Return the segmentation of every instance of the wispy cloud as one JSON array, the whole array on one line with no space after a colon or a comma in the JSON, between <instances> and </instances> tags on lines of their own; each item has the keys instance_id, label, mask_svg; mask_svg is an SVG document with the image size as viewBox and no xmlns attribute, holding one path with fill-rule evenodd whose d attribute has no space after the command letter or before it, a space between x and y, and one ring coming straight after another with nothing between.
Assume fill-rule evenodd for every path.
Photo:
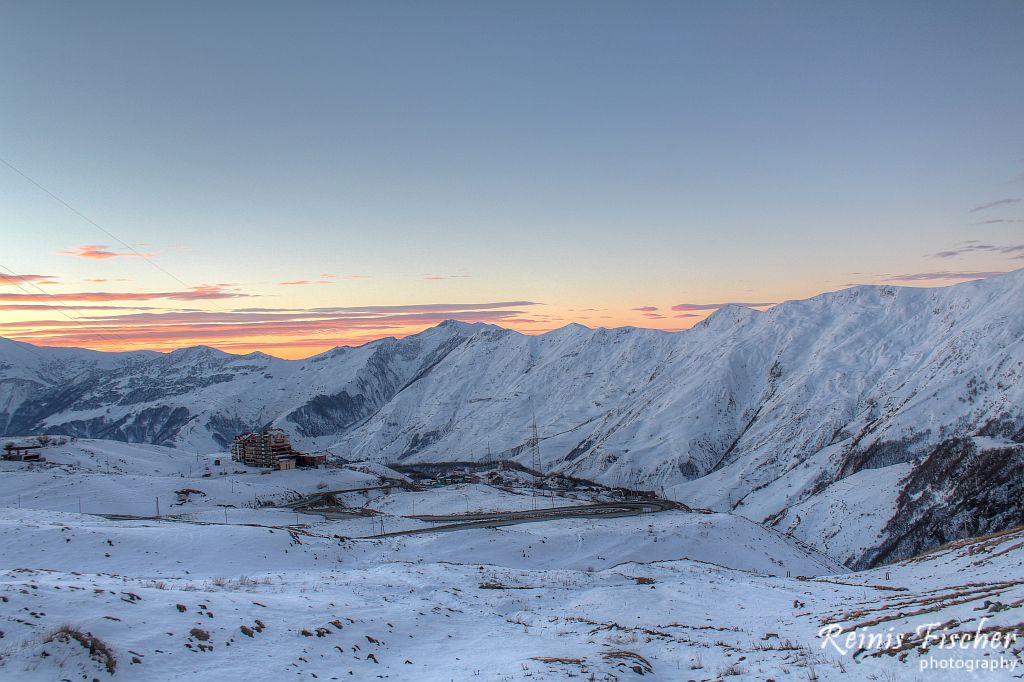
<instances>
[{"instance_id":1,"label":"wispy cloud","mask_svg":"<svg viewBox=\"0 0 1024 682\"><path fill-rule=\"evenodd\" d=\"M88 278L82 281L92 283L103 283L126 282L131 280L124 278Z\"/></svg>"},{"instance_id":2,"label":"wispy cloud","mask_svg":"<svg viewBox=\"0 0 1024 682\"><path fill-rule=\"evenodd\" d=\"M696 311L715 310L728 305L733 305L751 308L758 308L776 305L774 302L730 302L726 303L709 303L705 304L683 303L672 306L672 311Z\"/></svg>"},{"instance_id":3,"label":"wispy cloud","mask_svg":"<svg viewBox=\"0 0 1024 682\"><path fill-rule=\"evenodd\" d=\"M674 318L688 318L697 317L701 316L696 313L681 313L679 314L673 315Z\"/></svg>"},{"instance_id":4,"label":"wispy cloud","mask_svg":"<svg viewBox=\"0 0 1024 682\"><path fill-rule=\"evenodd\" d=\"M938 271L936 272L931 272L907 274L899 274L886 277L884 281L899 282L909 282L942 280L955 281L982 279L1006 273L1003 271Z\"/></svg>"},{"instance_id":5,"label":"wispy cloud","mask_svg":"<svg viewBox=\"0 0 1024 682\"><path fill-rule=\"evenodd\" d=\"M250 295L229 290L223 285L199 285L186 291L154 292L68 292L48 294L56 300L71 302L75 301L92 302L152 300L165 299L189 301L200 300L212 300L246 297ZM19 294L2 292L0 296L0 301L9 301L16 302L35 297L30 294Z\"/></svg>"},{"instance_id":6,"label":"wispy cloud","mask_svg":"<svg viewBox=\"0 0 1024 682\"><path fill-rule=\"evenodd\" d=\"M76 305L72 308L76 311L90 310L99 311L152 310L164 310L164 308L159 308L146 306L122 305ZM57 306L40 303L41 304L0 304L0 311L10 311L51 310L59 309ZM36 300L46 300L47 297L40 297Z\"/></svg>"},{"instance_id":7,"label":"wispy cloud","mask_svg":"<svg viewBox=\"0 0 1024 682\"><path fill-rule=\"evenodd\" d=\"M109 315L84 315L74 320L56 319L8 322L0 323L4 336L47 345L76 345L105 346L96 335L115 335L118 342L159 349L168 349L199 343L213 344L223 348L324 348L362 342L388 334L399 336L414 332L448 319L476 322L534 322L526 310L539 304L527 300L477 303L450 303L298 309L252 308L227 311L203 311L137 312Z\"/></svg>"},{"instance_id":8,"label":"wispy cloud","mask_svg":"<svg viewBox=\"0 0 1024 682\"><path fill-rule=\"evenodd\" d=\"M647 312L654 312L658 310L658 307L654 306L640 306L642 307L637 307L630 309L634 311Z\"/></svg>"},{"instance_id":9,"label":"wispy cloud","mask_svg":"<svg viewBox=\"0 0 1024 682\"><path fill-rule=\"evenodd\" d=\"M983 225L998 224L1019 224L1024 223L1024 219L1009 219L1001 218L999 219L990 219L976 222L971 224L977 226Z\"/></svg>"},{"instance_id":10,"label":"wispy cloud","mask_svg":"<svg viewBox=\"0 0 1024 682\"><path fill-rule=\"evenodd\" d=\"M35 274L26 274L14 275L0 274L0 286L10 285L11 286L16 286L27 283L39 285L42 284L59 284L55 276Z\"/></svg>"},{"instance_id":11,"label":"wispy cloud","mask_svg":"<svg viewBox=\"0 0 1024 682\"><path fill-rule=\"evenodd\" d=\"M980 252L1004 255L1011 255L1024 254L1024 244L1006 245L995 245L981 242L977 240L970 240L960 243L951 249L928 254L929 258L952 258L974 253Z\"/></svg>"},{"instance_id":12,"label":"wispy cloud","mask_svg":"<svg viewBox=\"0 0 1024 682\"><path fill-rule=\"evenodd\" d=\"M651 319L662 319L666 316L655 312L643 312L642 315L643 317Z\"/></svg>"},{"instance_id":13,"label":"wispy cloud","mask_svg":"<svg viewBox=\"0 0 1024 682\"><path fill-rule=\"evenodd\" d=\"M58 251L57 253L63 255L69 255L81 258L101 260L120 257L153 257L157 254L151 253L142 253L131 251L111 251L107 245L82 245L73 247L73 250Z\"/></svg>"},{"instance_id":14,"label":"wispy cloud","mask_svg":"<svg viewBox=\"0 0 1024 682\"><path fill-rule=\"evenodd\" d=\"M305 285L309 284L309 280L297 280L295 281L285 281L279 282L279 285L284 286L288 286Z\"/></svg>"},{"instance_id":15,"label":"wispy cloud","mask_svg":"<svg viewBox=\"0 0 1024 682\"><path fill-rule=\"evenodd\" d=\"M1000 206L1019 203L1021 202L1021 198L1005 198L978 205L969 210L970 213L974 213L983 211Z\"/></svg>"},{"instance_id":16,"label":"wispy cloud","mask_svg":"<svg viewBox=\"0 0 1024 682\"><path fill-rule=\"evenodd\" d=\"M462 278L469 278L473 275L465 274L439 275L431 274L426 274L422 276L424 280L432 281L453 279Z\"/></svg>"}]
</instances>

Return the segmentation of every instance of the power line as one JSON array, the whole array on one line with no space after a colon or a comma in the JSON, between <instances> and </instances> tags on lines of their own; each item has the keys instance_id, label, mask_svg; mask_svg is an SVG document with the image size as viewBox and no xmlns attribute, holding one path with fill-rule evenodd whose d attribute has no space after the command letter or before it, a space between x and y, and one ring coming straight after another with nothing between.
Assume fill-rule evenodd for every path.
<instances>
[{"instance_id":1,"label":"power line","mask_svg":"<svg viewBox=\"0 0 1024 682\"><path fill-rule=\"evenodd\" d=\"M0 155L0 162L62 205L80 218L105 234L138 257L169 277L186 289L195 289L193 287L169 271L125 241L89 217L58 195L24 172L5 158ZM88 330L88 326L57 308L44 303ZM211 299L206 299L210 305L224 312L231 312ZM25 289L16 280L15 285L30 295L38 299L35 295ZM226 396L215 403L217 407L223 407L227 399ZM56 297L32 284L44 294L59 301ZM102 333L90 331L92 335L103 338ZM2 267L9 272L17 278L17 274L3 266ZM127 339L118 337L129 343Z\"/></svg>"},{"instance_id":2,"label":"power line","mask_svg":"<svg viewBox=\"0 0 1024 682\"><path fill-rule=\"evenodd\" d=\"M90 334L110 343L117 345L115 341L99 332L93 330L79 319L70 315L61 308L77 309L70 306L66 306L57 297L34 284L23 279L12 270L1 263L0 268L10 274L11 282L27 295L32 297L46 307L59 313L82 327ZM60 307L55 306L48 303L41 297L22 286L21 282L32 285L44 295L60 303ZM131 343L126 339L114 333L112 334L127 343ZM120 347L123 352L127 352L130 350L121 345Z\"/></svg>"},{"instance_id":3,"label":"power line","mask_svg":"<svg viewBox=\"0 0 1024 682\"><path fill-rule=\"evenodd\" d=\"M93 220L62 198L25 173L3 157L0 157L0 161L9 168L55 200L79 217L98 229L125 248L129 250L136 256L141 258L186 288L192 288L188 284L164 268L144 254Z\"/></svg>"}]
</instances>

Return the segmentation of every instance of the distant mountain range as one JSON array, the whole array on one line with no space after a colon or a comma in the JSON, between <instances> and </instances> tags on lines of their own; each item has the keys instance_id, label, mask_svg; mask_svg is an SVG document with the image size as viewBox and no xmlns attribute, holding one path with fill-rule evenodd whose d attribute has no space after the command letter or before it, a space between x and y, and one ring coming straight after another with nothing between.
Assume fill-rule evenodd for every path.
<instances>
[{"instance_id":1,"label":"distant mountain range","mask_svg":"<svg viewBox=\"0 0 1024 682\"><path fill-rule=\"evenodd\" d=\"M288 361L257 353L239 356L200 346L176 351L115 353L43 347L0 339L0 433L8 436L47 433L168 445L205 452L221 451L236 432L272 425L287 429L300 449L327 449L349 458L396 462L513 458L530 465L529 440L534 419L539 427L542 467L606 483L652 489L691 504L739 513L801 539L856 568L896 559L955 538L1024 523L1021 483L1024 444L1024 271L938 289L862 285L761 311L726 305L691 330L674 333L639 328L591 329L575 324L535 337L493 326L449 321L400 341L389 337L355 348L338 348L304 360Z\"/></svg>"}]
</instances>

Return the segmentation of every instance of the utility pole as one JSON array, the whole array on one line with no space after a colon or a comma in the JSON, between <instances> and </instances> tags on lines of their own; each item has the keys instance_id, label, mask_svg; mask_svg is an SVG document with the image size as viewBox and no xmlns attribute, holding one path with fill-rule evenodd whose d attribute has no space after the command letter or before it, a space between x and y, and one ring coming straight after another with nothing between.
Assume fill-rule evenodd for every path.
<instances>
[{"instance_id":1,"label":"utility pole","mask_svg":"<svg viewBox=\"0 0 1024 682\"><path fill-rule=\"evenodd\" d=\"M160 518L159 498L157 495L156 500L156 518Z\"/></svg>"},{"instance_id":2,"label":"utility pole","mask_svg":"<svg viewBox=\"0 0 1024 682\"><path fill-rule=\"evenodd\" d=\"M534 413L532 426L531 447L533 478L533 509L537 510L537 498L538 484L537 477L540 471L539 437L535 414Z\"/></svg>"},{"instance_id":3,"label":"utility pole","mask_svg":"<svg viewBox=\"0 0 1024 682\"><path fill-rule=\"evenodd\" d=\"M82 512L82 501L81 496L78 496L78 510L81 515Z\"/></svg>"}]
</instances>

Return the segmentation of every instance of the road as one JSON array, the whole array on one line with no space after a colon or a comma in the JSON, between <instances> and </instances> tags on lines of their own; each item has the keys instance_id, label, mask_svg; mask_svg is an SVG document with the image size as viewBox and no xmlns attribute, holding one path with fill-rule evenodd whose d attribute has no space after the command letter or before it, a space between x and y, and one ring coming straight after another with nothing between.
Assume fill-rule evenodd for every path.
<instances>
[{"instance_id":1,"label":"road","mask_svg":"<svg viewBox=\"0 0 1024 682\"><path fill-rule=\"evenodd\" d=\"M483 512L443 515L412 515L405 517L438 525L422 528L382 533L363 537L376 538L496 527L555 520L589 518L619 518L675 510L689 512L693 510L683 504L666 500L628 500L581 505L510 511ZM390 488L386 485L346 490L324 491L309 495L285 506L297 512L319 515L329 519L353 518L373 514L367 510L342 507L334 496L340 494ZM217 522L203 522L171 517L160 518L128 515L100 514L110 520L142 520L186 522L201 525L223 525ZM231 524L232 525L263 526L255 523ZM297 528L280 526L293 531Z\"/></svg>"},{"instance_id":2,"label":"road","mask_svg":"<svg viewBox=\"0 0 1024 682\"><path fill-rule=\"evenodd\" d=\"M525 523L576 518L615 518L674 510L691 511L685 505L667 500L642 500L601 503L589 505L559 507L531 510L522 510L507 512L488 512L446 515L415 515L407 517L422 521L446 524L434 527L384 533L372 537L386 537L437 532L446 532L478 528L490 528Z\"/></svg>"}]
</instances>

